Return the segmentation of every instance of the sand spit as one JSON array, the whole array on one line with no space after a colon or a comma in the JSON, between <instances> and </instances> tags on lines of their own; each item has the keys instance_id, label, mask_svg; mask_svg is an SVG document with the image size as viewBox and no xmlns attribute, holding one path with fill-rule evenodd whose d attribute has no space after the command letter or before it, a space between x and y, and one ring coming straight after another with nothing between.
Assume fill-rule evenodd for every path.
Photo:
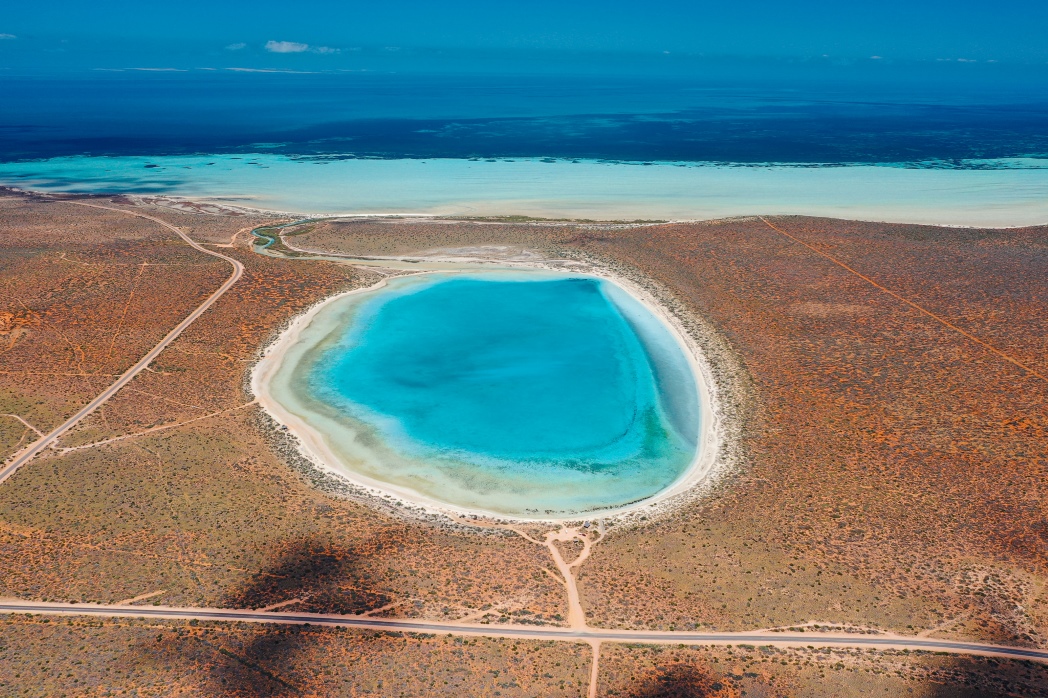
<instances>
[{"instance_id":1,"label":"sand spit","mask_svg":"<svg viewBox=\"0 0 1048 698\"><path fill-rule=\"evenodd\" d=\"M397 511L429 518L435 515L456 522L477 517L504 522L562 522L601 518L625 522L657 518L703 492L724 463L724 426L713 368L682 320L653 294L640 284L599 264L571 261L570 270L558 263L523 263L516 261L506 267L520 273L521 269L577 275L583 266L586 274L613 283L628 293L668 327L688 359L696 384L702 420L695 457L689 466L670 486L654 495L617 508L585 512L567 517L519 517L495 511L463 508L437 501L411 490L373 479L339 466L342 461L318 430L286 407L272 393L270 383L295 345L319 313L331 303L348 296L376 291L387 285L385 278L370 286L334 295L316 304L293 320L263 351L250 376L250 387L260 406L269 417L296 438L299 451L316 469L354 487L354 492L374 501L385 509L392 505ZM492 271L502 259L460 261L451 257L439 260L427 256L428 268L415 273Z\"/></svg>"}]
</instances>

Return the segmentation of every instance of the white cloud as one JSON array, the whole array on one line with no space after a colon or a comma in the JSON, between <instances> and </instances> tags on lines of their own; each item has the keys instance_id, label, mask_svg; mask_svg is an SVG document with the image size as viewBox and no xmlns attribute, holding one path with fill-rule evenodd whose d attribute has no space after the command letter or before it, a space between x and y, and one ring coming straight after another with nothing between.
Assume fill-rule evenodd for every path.
<instances>
[{"instance_id":1,"label":"white cloud","mask_svg":"<svg viewBox=\"0 0 1048 698\"><path fill-rule=\"evenodd\" d=\"M17 39L16 35L11 34L7 33L0 33L0 40L4 40Z\"/></svg>"},{"instance_id":2,"label":"white cloud","mask_svg":"<svg viewBox=\"0 0 1048 698\"><path fill-rule=\"evenodd\" d=\"M247 47L247 43L239 42L237 43L230 44L225 47L226 50L235 51L243 50Z\"/></svg>"},{"instance_id":3,"label":"white cloud","mask_svg":"<svg viewBox=\"0 0 1048 698\"><path fill-rule=\"evenodd\" d=\"M270 52L277 53L301 53L309 50L309 44L286 41L278 41L270 40L265 45L265 49Z\"/></svg>"},{"instance_id":4,"label":"white cloud","mask_svg":"<svg viewBox=\"0 0 1048 698\"><path fill-rule=\"evenodd\" d=\"M286 41L280 41L270 40L265 45L266 50L273 53L301 53L308 52L317 54L328 55L340 54L342 49L325 46L311 46L305 43Z\"/></svg>"}]
</instances>

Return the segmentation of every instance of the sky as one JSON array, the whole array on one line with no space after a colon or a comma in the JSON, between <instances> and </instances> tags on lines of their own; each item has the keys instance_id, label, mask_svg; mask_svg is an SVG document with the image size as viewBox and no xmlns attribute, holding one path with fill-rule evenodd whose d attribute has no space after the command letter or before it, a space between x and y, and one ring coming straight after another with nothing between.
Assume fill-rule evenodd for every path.
<instances>
[{"instance_id":1,"label":"sky","mask_svg":"<svg viewBox=\"0 0 1048 698\"><path fill-rule=\"evenodd\" d=\"M995 3L967 0L882 0L857 4L834 0L748 1L531 0L526 3L501 3L488 0L385 0L381 3L254 0L248 3L189 0L168 4L108 0L105 4L52 0L46 3L9 3L0 16L0 71L137 68L230 68L308 70L426 69L435 66L463 69L638 65L655 71L710 61L811 61L847 65L865 62L1033 66L1048 66L1048 2L1028 0Z\"/></svg>"}]
</instances>

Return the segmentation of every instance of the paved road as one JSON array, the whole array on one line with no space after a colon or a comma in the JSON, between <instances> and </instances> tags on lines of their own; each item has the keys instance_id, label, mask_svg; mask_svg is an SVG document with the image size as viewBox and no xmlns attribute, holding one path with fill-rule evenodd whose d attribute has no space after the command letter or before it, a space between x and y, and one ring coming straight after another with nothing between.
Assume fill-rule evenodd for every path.
<instances>
[{"instance_id":1,"label":"paved road","mask_svg":"<svg viewBox=\"0 0 1048 698\"><path fill-rule=\"evenodd\" d=\"M42 614L217 621L231 621L344 627L393 632L406 632L554 641L711 645L744 644L826 648L903 649L1032 660L1048 663L1048 650L887 634L867 635L850 633L796 632L692 632L573 629L543 626L463 624L420 620L376 619L368 617L304 613L226 609L118 606L51 603L4 600L0 602L0 613L37 613Z\"/></svg>"},{"instance_id":2,"label":"paved road","mask_svg":"<svg viewBox=\"0 0 1048 698\"><path fill-rule=\"evenodd\" d=\"M174 232L193 248L208 255L223 259L233 265L233 272L226 282L171 331L143 357L100 394L62 424L17 454L0 472L0 484L9 478L15 471L53 443L63 434L102 405L143 370L173 341L241 278L245 267L237 260L201 246L176 227L161 219L141 213L91 203L70 201L66 203L95 208L104 209L153 221Z\"/></svg>"}]
</instances>

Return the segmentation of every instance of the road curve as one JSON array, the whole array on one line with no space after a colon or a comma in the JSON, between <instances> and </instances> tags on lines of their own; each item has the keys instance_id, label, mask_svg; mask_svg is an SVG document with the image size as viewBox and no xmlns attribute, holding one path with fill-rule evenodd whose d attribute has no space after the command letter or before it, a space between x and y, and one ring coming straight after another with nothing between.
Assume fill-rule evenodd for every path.
<instances>
[{"instance_id":1,"label":"road curve","mask_svg":"<svg viewBox=\"0 0 1048 698\"><path fill-rule=\"evenodd\" d=\"M233 266L233 273L219 288L162 339L144 356L101 393L62 424L33 443L19 453L0 470L0 483L4 482L19 468L49 446L63 434L103 404L143 370L173 341L241 278L244 268L239 261L204 247L194 241L178 228L163 220L146 214L113 207L76 201L66 201L65 203L117 212L153 221L174 232L189 245L200 252L225 260Z\"/></svg>"},{"instance_id":2,"label":"road curve","mask_svg":"<svg viewBox=\"0 0 1048 698\"><path fill-rule=\"evenodd\" d=\"M887 634L869 635L849 633L751 631L747 632L698 632L646 631L493 624L489 625L403 619L386 619L346 615L181 607L149 607L21 601L8 599L0 601L0 613L10 613L191 620L248 622L343 627L390 632L403 632L553 641L708 645L753 644L793 647L916 650L1028 660L1048 663L1048 650Z\"/></svg>"}]
</instances>

